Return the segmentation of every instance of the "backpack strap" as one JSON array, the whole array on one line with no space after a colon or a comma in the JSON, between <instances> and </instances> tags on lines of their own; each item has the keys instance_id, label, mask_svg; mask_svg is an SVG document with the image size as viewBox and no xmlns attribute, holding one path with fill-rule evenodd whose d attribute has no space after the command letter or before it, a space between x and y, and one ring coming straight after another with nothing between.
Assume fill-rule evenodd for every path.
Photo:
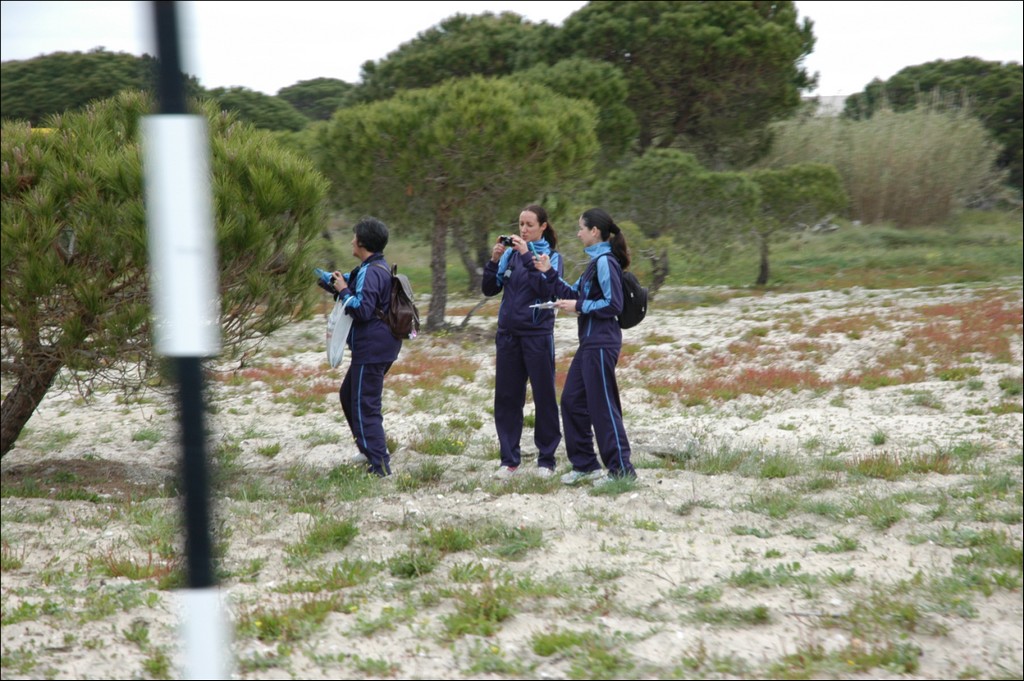
<instances>
[{"instance_id":1,"label":"backpack strap","mask_svg":"<svg viewBox=\"0 0 1024 681\"><path fill-rule=\"evenodd\" d=\"M376 260L373 264L379 267L389 274L393 278L397 272L397 265L394 265L390 270L382 260ZM378 306L375 311L377 318L386 322L382 306ZM392 278L391 283L392 287L394 286L394 282ZM388 299L390 302L390 289Z\"/></svg>"}]
</instances>

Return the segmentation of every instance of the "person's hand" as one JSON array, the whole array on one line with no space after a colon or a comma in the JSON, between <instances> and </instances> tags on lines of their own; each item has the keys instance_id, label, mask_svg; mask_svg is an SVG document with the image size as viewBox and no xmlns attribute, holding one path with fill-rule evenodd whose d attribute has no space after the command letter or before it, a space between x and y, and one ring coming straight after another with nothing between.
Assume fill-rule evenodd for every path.
<instances>
[{"instance_id":1,"label":"person's hand","mask_svg":"<svg viewBox=\"0 0 1024 681\"><path fill-rule=\"evenodd\" d=\"M521 254L526 254L529 250L528 243L518 235L512 235L513 247L516 250Z\"/></svg>"},{"instance_id":2,"label":"person's hand","mask_svg":"<svg viewBox=\"0 0 1024 681\"><path fill-rule=\"evenodd\" d=\"M499 240L492 249L491 261L495 263L499 262L500 259L506 248Z\"/></svg>"},{"instance_id":3,"label":"person's hand","mask_svg":"<svg viewBox=\"0 0 1024 681\"><path fill-rule=\"evenodd\" d=\"M558 310L565 312L571 312L575 313L576 309L576 300L572 299L560 299L555 301L555 305Z\"/></svg>"},{"instance_id":4,"label":"person's hand","mask_svg":"<svg viewBox=\"0 0 1024 681\"><path fill-rule=\"evenodd\" d=\"M542 272L546 272L551 269L551 265L550 258L548 254L542 254L534 257L534 264L536 269Z\"/></svg>"},{"instance_id":5,"label":"person's hand","mask_svg":"<svg viewBox=\"0 0 1024 681\"><path fill-rule=\"evenodd\" d=\"M336 271L332 273L333 279L333 285L336 291L340 292L345 288L347 284L342 273L340 271Z\"/></svg>"}]
</instances>

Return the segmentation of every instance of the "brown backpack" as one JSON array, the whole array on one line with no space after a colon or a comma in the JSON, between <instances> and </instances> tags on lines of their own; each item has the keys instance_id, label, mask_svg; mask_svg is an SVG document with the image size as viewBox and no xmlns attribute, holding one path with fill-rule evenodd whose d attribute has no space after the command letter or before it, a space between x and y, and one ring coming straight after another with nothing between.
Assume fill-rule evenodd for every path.
<instances>
[{"instance_id":1,"label":"brown backpack","mask_svg":"<svg viewBox=\"0 0 1024 681\"><path fill-rule=\"evenodd\" d=\"M386 265L378 260L376 264L390 273L391 279L390 305L387 314L378 309L377 316L386 323L395 338L403 340L415 338L419 332L420 326L419 312L413 300L413 295L411 283L406 275L398 273L396 264L389 271Z\"/></svg>"}]
</instances>

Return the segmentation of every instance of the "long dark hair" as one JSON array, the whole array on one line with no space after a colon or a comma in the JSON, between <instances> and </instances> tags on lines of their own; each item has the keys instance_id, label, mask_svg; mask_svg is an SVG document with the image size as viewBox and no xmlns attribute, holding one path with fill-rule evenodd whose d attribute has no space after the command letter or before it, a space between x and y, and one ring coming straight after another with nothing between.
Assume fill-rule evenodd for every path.
<instances>
[{"instance_id":1,"label":"long dark hair","mask_svg":"<svg viewBox=\"0 0 1024 681\"><path fill-rule=\"evenodd\" d=\"M588 228L598 228L604 241L610 242L612 255L616 258L623 270L628 269L631 259L625 236L621 229L607 212L600 208L593 208L584 212L580 217Z\"/></svg>"},{"instance_id":2,"label":"long dark hair","mask_svg":"<svg viewBox=\"0 0 1024 681\"><path fill-rule=\"evenodd\" d=\"M540 225L547 225L543 232L542 236L548 243L551 249L555 251L557 244L557 236L554 229L551 225L546 211L542 206L535 204L529 204L520 211L523 212L529 211L535 214Z\"/></svg>"}]
</instances>

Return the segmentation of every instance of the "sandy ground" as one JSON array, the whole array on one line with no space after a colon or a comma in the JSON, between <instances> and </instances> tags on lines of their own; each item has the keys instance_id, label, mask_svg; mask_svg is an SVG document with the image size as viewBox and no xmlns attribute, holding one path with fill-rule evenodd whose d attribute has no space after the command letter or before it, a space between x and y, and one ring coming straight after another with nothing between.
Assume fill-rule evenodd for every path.
<instances>
[{"instance_id":1,"label":"sandy ground","mask_svg":"<svg viewBox=\"0 0 1024 681\"><path fill-rule=\"evenodd\" d=\"M626 332L618 379L640 484L617 495L522 480L503 484L490 477L498 465L491 415L494 310L472 317L473 331L409 342L387 381L385 427L398 446L393 462L397 474L442 462L441 480L411 489L392 476L376 496L348 501L336 498L304 510L258 490L216 498L218 528L230 528L223 565L230 577L218 586L229 621L260 608L288 608L315 595L282 593L279 587L346 560L385 565L433 528L495 524L541 530L543 544L513 561L482 548L445 554L431 574L408 580L381 568L369 581L337 591L346 603L298 642L238 636L230 646L235 678L677 678L681 677L1022 678L1021 566L986 571L1010 575L993 588L949 589L976 547L962 537L999 536L1020 556L1022 419L1020 394L1007 395L999 380L1021 375L1021 282L997 286L952 286L910 290L737 295L712 306L652 311L642 325ZM3 461L3 550L22 564L2 571L2 678L146 678L166 654L172 676L181 674L180 592L155 589L149 581L99 575L102 560L124 555L144 564L153 551L131 526L124 488L156 489L173 475L177 453L173 412L164 399L126 405L111 393L84 402L75 395L53 394L40 407L18 445ZM240 470L269 487L300 470L328 474L355 452L344 431L335 391L345 368L327 369L322 344L323 318L290 326L272 337L256 362L264 374L227 371L210 384L213 442L237 442ZM991 309L993 299L1011 314L1008 355L966 350L952 359L938 350L912 379L869 389L841 379L866 371L927 337L938 345L965 325L947 309ZM446 634L445 621L456 610L456 592L506 580L520 584L519 599L490 636ZM27 478L57 480L61 471L88 469L111 481L108 501L62 501L44 494L31 499L7 493ZM360 531L349 546L297 565L287 554L319 515L353 518ZM816 389L771 389L690 402L700 386L770 368L818 380ZM907 471L891 479L851 474L851 462L873 458L899 462L946 455L955 465L944 473ZM588 634L618 659L613 664L579 647L541 656L533 645L540 634L566 631ZM468 434L462 454L432 455L416 450L427 436L455 430ZM322 391L322 407L301 411L283 399L281 375L292 386ZM558 320L555 345L563 374L576 345L574 322ZM858 664L869 651L912 650L913 663ZM969 492L995 478L1008 489L972 506ZM712 471L697 465L732 454L744 462L733 470ZM178 507L175 499L151 498L135 505L169 515ZM452 575L477 563L490 577L465 584ZM435 391L420 388L417 376L444 368ZM771 462L796 462L800 469L775 476L767 472ZM888 504L897 519L881 523L867 510ZM763 605L766 621L727 617ZM527 470L536 454L528 428L522 438ZM772 498L807 502L787 509L766 511ZM970 368L954 379L938 375L950 367ZM86 612L103 595L111 611ZM810 502L847 512L815 512ZM853 549L825 550L844 539ZM941 325L947 335L919 333ZM126 633L146 629L145 642ZM561 449L558 473L569 470Z\"/></svg>"}]
</instances>

